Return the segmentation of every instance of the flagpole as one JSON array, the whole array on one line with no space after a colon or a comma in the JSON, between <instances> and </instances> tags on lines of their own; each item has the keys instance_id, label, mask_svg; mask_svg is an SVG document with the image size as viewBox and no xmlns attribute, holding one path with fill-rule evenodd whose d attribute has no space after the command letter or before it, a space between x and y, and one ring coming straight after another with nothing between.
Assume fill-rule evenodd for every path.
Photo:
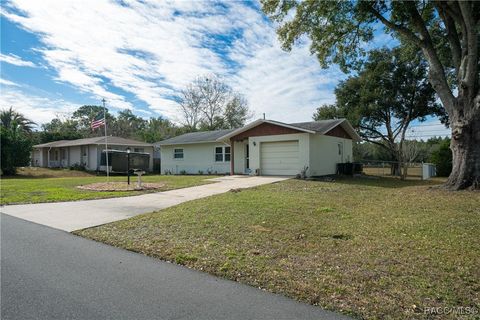
<instances>
[{"instance_id":1,"label":"flagpole","mask_svg":"<svg viewBox=\"0 0 480 320\"><path fill-rule=\"evenodd\" d=\"M105 103L106 101L103 97L102 101L104 110L104 118L105 144L105 151L106 161L106 165L107 183L109 180L109 167L108 154L108 150L107 133L107 129L106 114L106 110Z\"/></svg>"}]
</instances>

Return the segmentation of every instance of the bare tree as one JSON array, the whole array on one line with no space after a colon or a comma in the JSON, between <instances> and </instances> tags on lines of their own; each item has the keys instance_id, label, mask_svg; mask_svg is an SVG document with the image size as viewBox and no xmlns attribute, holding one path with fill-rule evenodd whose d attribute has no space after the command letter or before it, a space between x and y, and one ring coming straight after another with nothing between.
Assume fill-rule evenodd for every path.
<instances>
[{"instance_id":1,"label":"bare tree","mask_svg":"<svg viewBox=\"0 0 480 320\"><path fill-rule=\"evenodd\" d=\"M208 130L216 130L220 125L224 109L232 94L231 88L215 76L209 76L211 77L199 78L195 81L203 100L203 105L202 110L204 117L203 121L204 123L203 127Z\"/></svg>"},{"instance_id":2,"label":"bare tree","mask_svg":"<svg viewBox=\"0 0 480 320\"><path fill-rule=\"evenodd\" d=\"M411 140L404 140L399 146L400 164L401 172L400 176L402 180L405 180L408 174L408 169L411 163L417 160L422 148L421 144L417 141Z\"/></svg>"},{"instance_id":3,"label":"bare tree","mask_svg":"<svg viewBox=\"0 0 480 320\"><path fill-rule=\"evenodd\" d=\"M183 124L189 131L193 131L197 130L199 124L202 118L202 104L203 100L200 92L199 92L194 84L189 84L185 90L182 90L178 101L182 114L183 120Z\"/></svg>"},{"instance_id":4,"label":"bare tree","mask_svg":"<svg viewBox=\"0 0 480 320\"><path fill-rule=\"evenodd\" d=\"M251 117L246 98L235 91L218 77L214 75L197 78L182 91L178 100L182 113L184 124L190 132L200 129L205 130L212 130L241 127L247 119Z\"/></svg>"}]
</instances>

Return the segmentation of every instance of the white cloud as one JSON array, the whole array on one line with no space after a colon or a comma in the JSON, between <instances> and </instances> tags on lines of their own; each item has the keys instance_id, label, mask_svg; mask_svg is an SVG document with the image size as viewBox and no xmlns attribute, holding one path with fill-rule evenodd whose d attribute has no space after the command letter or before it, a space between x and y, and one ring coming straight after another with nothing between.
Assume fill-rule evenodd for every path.
<instances>
[{"instance_id":1,"label":"white cloud","mask_svg":"<svg viewBox=\"0 0 480 320\"><path fill-rule=\"evenodd\" d=\"M54 118L58 116L64 116L73 113L80 105L68 102L61 99L55 99L43 97L41 96L28 94L16 88L9 87L3 88L0 97L0 105L2 109L12 107L17 111L21 113L34 122L39 126L42 124L49 122Z\"/></svg>"},{"instance_id":2,"label":"white cloud","mask_svg":"<svg viewBox=\"0 0 480 320\"><path fill-rule=\"evenodd\" d=\"M11 86L17 86L18 88L19 84L16 83L2 78L0 78L0 85Z\"/></svg>"},{"instance_id":3,"label":"white cloud","mask_svg":"<svg viewBox=\"0 0 480 320\"><path fill-rule=\"evenodd\" d=\"M0 54L0 61L14 65L19 66L32 67L36 67L36 65L32 62L30 61L26 61L17 56L13 54L6 55L1 53Z\"/></svg>"},{"instance_id":4,"label":"white cloud","mask_svg":"<svg viewBox=\"0 0 480 320\"><path fill-rule=\"evenodd\" d=\"M14 0L9 5L21 10L22 16L7 9L3 14L7 18L39 36L44 46L36 49L57 73L56 81L68 83L82 91L94 95L96 99L106 98L110 106L116 108L135 108L128 98L131 94L148 105L150 110L160 113L175 120L179 117L178 108L171 98L180 89L199 75L214 73L220 74L236 89L245 94L257 116L264 112L271 118L283 121L302 121L310 119L315 108L323 103L333 102L334 98L331 88L339 80L339 73L321 70L315 58L311 56L306 45L289 53L281 51L272 26L259 11L242 2L224 2L221 6L211 2L189 1L123 1L124 6L112 1L87 0L83 1L38 1ZM237 39L220 53L221 43L218 37L236 34ZM111 86L119 89L112 93Z\"/></svg>"}]
</instances>

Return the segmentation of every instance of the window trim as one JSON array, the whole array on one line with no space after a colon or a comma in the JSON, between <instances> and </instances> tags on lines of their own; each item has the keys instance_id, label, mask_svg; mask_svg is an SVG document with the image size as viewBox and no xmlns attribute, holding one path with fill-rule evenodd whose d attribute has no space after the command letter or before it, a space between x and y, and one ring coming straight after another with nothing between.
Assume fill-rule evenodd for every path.
<instances>
[{"instance_id":1,"label":"window trim","mask_svg":"<svg viewBox=\"0 0 480 320\"><path fill-rule=\"evenodd\" d=\"M231 162L231 146L220 146L216 145L218 146L214 146L214 162L217 163L227 163ZM222 156L222 160L217 160L217 155L221 155ZM221 153L217 153L217 148L221 148ZM227 154L230 156L230 160L226 160L226 156ZM226 148L230 148L230 152L229 153L226 153Z\"/></svg>"},{"instance_id":2,"label":"window trim","mask_svg":"<svg viewBox=\"0 0 480 320\"><path fill-rule=\"evenodd\" d=\"M173 159L176 160L183 160L185 158L184 155L185 153L184 148L174 148L173 151ZM179 157L176 157L176 154L180 154L183 156ZM181 150L181 152L177 152L177 150Z\"/></svg>"}]
</instances>

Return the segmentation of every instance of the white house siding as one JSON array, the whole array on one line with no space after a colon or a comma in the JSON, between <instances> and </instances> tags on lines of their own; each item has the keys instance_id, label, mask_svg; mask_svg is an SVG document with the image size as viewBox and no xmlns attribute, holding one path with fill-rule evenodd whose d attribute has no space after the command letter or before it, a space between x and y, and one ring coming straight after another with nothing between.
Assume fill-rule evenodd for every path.
<instances>
[{"instance_id":1,"label":"white house siding","mask_svg":"<svg viewBox=\"0 0 480 320\"><path fill-rule=\"evenodd\" d=\"M267 136L249 137L249 147L250 169L254 172L258 169L260 169L260 174L262 174L261 161L261 148L262 142L269 142L292 141L298 141L298 154L299 152L298 165L292 169L292 172L300 173L305 166L309 166L310 159L309 142L310 137L308 133L299 133L297 134L269 135Z\"/></svg>"},{"instance_id":2,"label":"white house siding","mask_svg":"<svg viewBox=\"0 0 480 320\"><path fill-rule=\"evenodd\" d=\"M346 162L353 162L352 144L352 140L348 139L330 136L315 134L310 135L310 162L309 175L317 176L335 174L336 172L336 167L337 163ZM342 145L342 153L340 156L338 144Z\"/></svg>"},{"instance_id":3,"label":"white house siding","mask_svg":"<svg viewBox=\"0 0 480 320\"><path fill-rule=\"evenodd\" d=\"M98 168L99 163L98 160L98 149L96 145L89 145L88 148L88 162L86 168L91 171L96 171Z\"/></svg>"},{"instance_id":4,"label":"white house siding","mask_svg":"<svg viewBox=\"0 0 480 320\"><path fill-rule=\"evenodd\" d=\"M38 167L42 167L42 148L38 148L40 149L34 149L32 153L32 166Z\"/></svg>"},{"instance_id":5,"label":"white house siding","mask_svg":"<svg viewBox=\"0 0 480 320\"><path fill-rule=\"evenodd\" d=\"M183 171L189 174L198 174L200 170L206 175L208 172L220 174L230 174L230 161L226 162L215 162L215 147L227 146L222 143L199 143L197 144L173 145L161 146L160 150L161 154L161 173L164 174L167 170L173 174L179 174ZM184 159L174 159L174 149L184 149Z\"/></svg>"},{"instance_id":6,"label":"white house siding","mask_svg":"<svg viewBox=\"0 0 480 320\"><path fill-rule=\"evenodd\" d=\"M81 162L81 147L79 146L72 146L70 147L69 148L69 165L72 166L76 164L80 164Z\"/></svg>"}]
</instances>

